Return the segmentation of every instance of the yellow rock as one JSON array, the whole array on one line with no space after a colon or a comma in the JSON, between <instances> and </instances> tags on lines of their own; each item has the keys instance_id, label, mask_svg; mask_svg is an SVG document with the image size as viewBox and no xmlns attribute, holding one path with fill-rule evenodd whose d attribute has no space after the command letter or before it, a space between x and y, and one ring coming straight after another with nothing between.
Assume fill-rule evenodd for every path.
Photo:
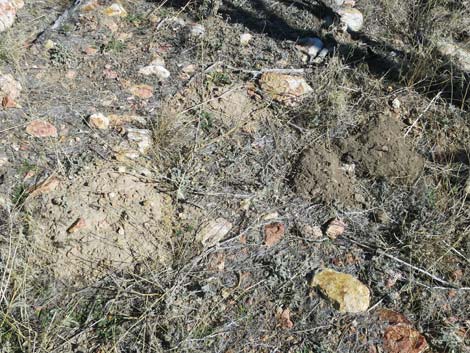
<instances>
[{"instance_id":1,"label":"yellow rock","mask_svg":"<svg viewBox=\"0 0 470 353\"><path fill-rule=\"evenodd\" d=\"M314 276L311 286L318 288L329 300L333 302L340 312L345 313L356 313L365 311L368 309L370 302L370 292L367 286L351 275L339 272L329 269L325 269Z\"/></svg>"},{"instance_id":2,"label":"yellow rock","mask_svg":"<svg viewBox=\"0 0 470 353\"><path fill-rule=\"evenodd\" d=\"M113 3L113 4L104 10L104 12L107 16L114 17L125 17L127 16L127 12L121 4L117 3Z\"/></svg>"},{"instance_id":3,"label":"yellow rock","mask_svg":"<svg viewBox=\"0 0 470 353\"><path fill-rule=\"evenodd\" d=\"M260 77L259 84L262 90L274 100L285 104L290 105L303 96L313 91L313 90L307 83L303 77L283 74L272 72L266 72Z\"/></svg>"}]
</instances>

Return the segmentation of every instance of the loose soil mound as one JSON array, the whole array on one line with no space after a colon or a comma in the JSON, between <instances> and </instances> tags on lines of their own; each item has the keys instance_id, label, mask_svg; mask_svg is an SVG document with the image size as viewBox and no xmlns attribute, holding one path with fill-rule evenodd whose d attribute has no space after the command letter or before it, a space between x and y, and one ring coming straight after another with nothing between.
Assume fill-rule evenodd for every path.
<instances>
[{"instance_id":1,"label":"loose soil mound","mask_svg":"<svg viewBox=\"0 0 470 353\"><path fill-rule=\"evenodd\" d=\"M423 159L415 150L408 139L405 137L404 124L396 119L387 117L380 117L369 125L366 130L352 137L341 143L341 150L345 158L351 158L357 166L358 175L379 178L383 177L391 181L400 182L411 183L417 179L421 173L424 167L424 163Z\"/></svg>"},{"instance_id":2,"label":"loose soil mound","mask_svg":"<svg viewBox=\"0 0 470 353\"><path fill-rule=\"evenodd\" d=\"M59 279L75 279L80 276L90 279L105 272L123 269L148 258L164 263L169 260L167 245L170 240L171 207L170 198L160 193L150 184L133 175L117 171L109 165L105 164L86 171L72 182L63 182L57 189L42 200L38 199L28 202L27 206L32 214L38 215L30 224L34 240L47 255L38 254L38 261L44 262L45 258L51 265ZM71 232L71 226L79 219L83 219L82 226Z\"/></svg>"},{"instance_id":3,"label":"loose soil mound","mask_svg":"<svg viewBox=\"0 0 470 353\"><path fill-rule=\"evenodd\" d=\"M355 194L355 181L353 176L348 175L346 166L343 166L338 157L334 152L329 150L322 145L317 145L305 151L301 158L299 170L294 181L297 192L303 196L309 198L324 201L328 203L341 203L347 205L353 205Z\"/></svg>"}]
</instances>

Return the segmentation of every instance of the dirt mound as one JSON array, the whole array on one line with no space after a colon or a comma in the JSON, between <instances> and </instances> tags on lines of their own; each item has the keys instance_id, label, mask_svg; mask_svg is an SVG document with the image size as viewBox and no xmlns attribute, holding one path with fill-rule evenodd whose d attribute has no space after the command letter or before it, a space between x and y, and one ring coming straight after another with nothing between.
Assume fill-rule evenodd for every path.
<instances>
[{"instance_id":1,"label":"dirt mound","mask_svg":"<svg viewBox=\"0 0 470 353\"><path fill-rule=\"evenodd\" d=\"M414 149L409 139L405 137L404 124L396 119L384 116L375 120L367 127L365 132L356 135L344 141L340 144L343 155L343 159L352 160L357 166L358 175L378 178L383 177L396 182L402 182L411 183L417 179L424 167L424 163L423 159Z\"/></svg>"},{"instance_id":2,"label":"dirt mound","mask_svg":"<svg viewBox=\"0 0 470 353\"><path fill-rule=\"evenodd\" d=\"M172 209L169 197L160 193L150 184L120 168L105 164L100 166L95 166L83 172L72 182L62 181L59 187L48 195L29 200L26 206L33 214L38 215L30 224L34 240L48 255L38 254L38 261L44 262L45 257L58 278L74 280L81 276L91 279L108 271L119 270L150 257L164 264L170 257L166 246L170 242Z\"/></svg>"},{"instance_id":3,"label":"dirt mound","mask_svg":"<svg viewBox=\"0 0 470 353\"><path fill-rule=\"evenodd\" d=\"M303 153L294 181L296 191L301 195L305 197L330 203L337 203L350 206L355 204L356 193L355 186L355 180L350 170L348 172L348 165L343 165L336 154L332 151L328 150L324 145L319 144L312 147Z\"/></svg>"}]
</instances>

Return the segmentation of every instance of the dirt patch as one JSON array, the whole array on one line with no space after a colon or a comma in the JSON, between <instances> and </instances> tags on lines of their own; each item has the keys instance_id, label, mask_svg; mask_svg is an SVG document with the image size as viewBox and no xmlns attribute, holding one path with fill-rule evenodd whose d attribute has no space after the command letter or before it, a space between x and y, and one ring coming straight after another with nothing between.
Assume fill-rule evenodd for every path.
<instances>
[{"instance_id":1,"label":"dirt patch","mask_svg":"<svg viewBox=\"0 0 470 353\"><path fill-rule=\"evenodd\" d=\"M348 165L341 163L337 155L322 144L318 144L305 151L300 161L299 169L294 180L296 191L303 196L309 198L326 202L332 204L354 205L360 197L356 194L355 179Z\"/></svg>"},{"instance_id":2,"label":"dirt patch","mask_svg":"<svg viewBox=\"0 0 470 353\"><path fill-rule=\"evenodd\" d=\"M400 182L411 183L418 178L424 167L424 160L414 149L409 138L405 137L404 124L398 120L390 117L383 116L373 121L367 126L365 131L357 134L340 143L343 159L356 163L358 175L365 177L385 178L395 182Z\"/></svg>"},{"instance_id":3,"label":"dirt patch","mask_svg":"<svg viewBox=\"0 0 470 353\"><path fill-rule=\"evenodd\" d=\"M119 270L150 258L164 264L169 260L168 242L170 242L172 209L169 197L158 192L153 185L146 182L139 177L123 169L107 164L92 167L82 173L72 182L63 181L54 192L46 196L28 201L27 206L28 210L37 216L30 224L33 239L47 255L40 254L38 259L47 259L57 277L61 279L74 279L83 274L89 279L109 271Z\"/></svg>"}]
</instances>

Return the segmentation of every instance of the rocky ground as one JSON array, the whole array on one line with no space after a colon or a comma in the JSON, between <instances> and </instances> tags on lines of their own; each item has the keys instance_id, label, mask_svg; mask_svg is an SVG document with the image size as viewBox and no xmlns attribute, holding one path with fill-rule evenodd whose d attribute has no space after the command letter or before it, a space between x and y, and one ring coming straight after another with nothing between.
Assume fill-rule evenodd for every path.
<instances>
[{"instance_id":1,"label":"rocky ground","mask_svg":"<svg viewBox=\"0 0 470 353\"><path fill-rule=\"evenodd\" d=\"M284 0L162 1L60 0L0 0L0 352L303 352L470 352L470 73L470 2L445 0L368 0L346 1Z\"/></svg>"}]
</instances>

